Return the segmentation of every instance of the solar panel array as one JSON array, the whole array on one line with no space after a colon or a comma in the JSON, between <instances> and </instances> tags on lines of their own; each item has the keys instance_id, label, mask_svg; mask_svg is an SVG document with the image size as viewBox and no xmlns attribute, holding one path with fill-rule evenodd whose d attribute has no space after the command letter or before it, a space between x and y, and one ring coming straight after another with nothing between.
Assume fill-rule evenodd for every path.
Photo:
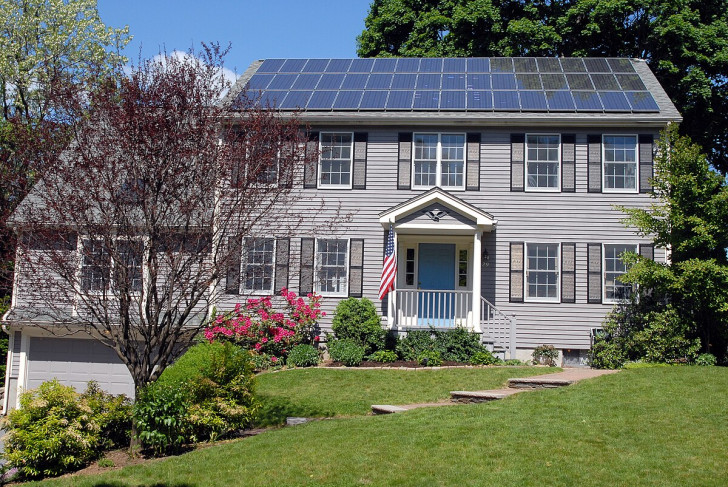
<instances>
[{"instance_id":1,"label":"solar panel array","mask_svg":"<svg viewBox=\"0 0 728 487\"><path fill-rule=\"evenodd\" d=\"M259 97L259 103L286 110L301 109L310 111L468 111L551 112L659 112L659 107L628 59L616 58L359 58L355 59L266 59L247 83L248 96Z\"/></svg>"}]
</instances>

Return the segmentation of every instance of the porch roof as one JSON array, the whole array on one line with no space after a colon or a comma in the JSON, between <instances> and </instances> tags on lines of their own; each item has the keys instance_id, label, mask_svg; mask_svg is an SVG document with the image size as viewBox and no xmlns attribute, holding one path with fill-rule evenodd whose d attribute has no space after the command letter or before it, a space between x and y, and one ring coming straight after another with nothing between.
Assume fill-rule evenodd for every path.
<instances>
[{"instance_id":1,"label":"porch roof","mask_svg":"<svg viewBox=\"0 0 728 487\"><path fill-rule=\"evenodd\" d=\"M386 210L379 214L380 223L387 229L393 224L398 227L397 222L405 217L434 204L439 204L455 212L473 222L473 227L459 222L457 226L483 231L491 231L498 222L491 214L480 209L445 191L438 187L436 187ZM454 228L443 228L442 224L434 228L454 230ZM408 226L416 226L409 223Z\"/></svg>"}]
</instances>

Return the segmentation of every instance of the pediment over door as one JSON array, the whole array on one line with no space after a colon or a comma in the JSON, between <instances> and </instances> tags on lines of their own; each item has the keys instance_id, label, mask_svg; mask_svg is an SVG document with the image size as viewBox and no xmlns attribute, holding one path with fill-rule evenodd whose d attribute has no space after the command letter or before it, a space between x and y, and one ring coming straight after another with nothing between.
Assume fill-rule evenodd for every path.
<instances>
[{"instance_id":1,"label":"pediment over door","mask_svg":"<svg viewBox=\"0 0 728 487\"><path fill-rule=\"evenodd\" d=\"M492 215L439 188L434 188L426 192L410 199L379 214L380 222L384 227L389 228L392 224L398 233L470 234L479 231L492 231L498 222Z\"/></svg>"}]
</instances>

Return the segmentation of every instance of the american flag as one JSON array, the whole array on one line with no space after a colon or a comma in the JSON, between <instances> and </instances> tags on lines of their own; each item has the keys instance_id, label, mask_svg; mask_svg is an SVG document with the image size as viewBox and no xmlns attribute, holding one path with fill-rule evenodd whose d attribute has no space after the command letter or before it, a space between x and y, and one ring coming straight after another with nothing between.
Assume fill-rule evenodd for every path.
<instances>
[{"instance_id":1,"label":"american flag","mask_svg":"<svg viewBox=\"0 0 728 487\"><path fill-rule=\"evenodd\" d=\"M394 290L394 285L396 274L396 255L394 241L394 230L390 229L386 244L379 294L379 299L382 300L390 290Z\"/></svg>"}]
</instances>

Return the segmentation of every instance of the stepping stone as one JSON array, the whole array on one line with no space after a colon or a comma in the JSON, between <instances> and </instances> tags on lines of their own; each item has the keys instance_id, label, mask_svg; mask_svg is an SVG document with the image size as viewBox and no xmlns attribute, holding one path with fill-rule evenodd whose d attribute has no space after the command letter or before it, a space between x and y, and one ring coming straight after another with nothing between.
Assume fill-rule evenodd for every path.
<instances>
[{"instance_id":1,"label":"stepping stone","mask_svg":"<svg viewBox=\"0 0 728 487\"><path fill-rule=\"evenodd\" d=\"M536 376L538 377L520 378L513 378L508 380L508 385L510 388L525 389L552 388L563 387L568 386L576 382L575 380L552 378L547 377L549 376Z\"/></svg>"},{"instance_id":2,"label":"stepping stone","mask_svg":"<svg viewBox=\"0 0 728 487\"><path fill-rule=\"evenodd\" d=\"M517 393L524 391L526 389L499 389L497 390L469 391L451 391L450 393L452 401L463 403L475 403L499 400Z\"/></svg>"},{"instance_id":3,"label":"stepping stone","mask_svg":"<svg viewBox=\"0 0 728 487\"><path fill-rule=\"evenodd\" d=\"M403 407L390 405L371 405L372 412L376 415L385 414L390 414L403 412L409 410Z\"/></svg>"},{"instance_id":4,"label":"stepping stone","mask_svg":"<svg viewBox=\"0 0 728 487\"><path fill-rule=\"evenodd\" d=\"M286 425L289 426L304 424L312 420L310 419L312 418L298 417L287 417L286 420Z\"/></svg>"}]
</instances>

